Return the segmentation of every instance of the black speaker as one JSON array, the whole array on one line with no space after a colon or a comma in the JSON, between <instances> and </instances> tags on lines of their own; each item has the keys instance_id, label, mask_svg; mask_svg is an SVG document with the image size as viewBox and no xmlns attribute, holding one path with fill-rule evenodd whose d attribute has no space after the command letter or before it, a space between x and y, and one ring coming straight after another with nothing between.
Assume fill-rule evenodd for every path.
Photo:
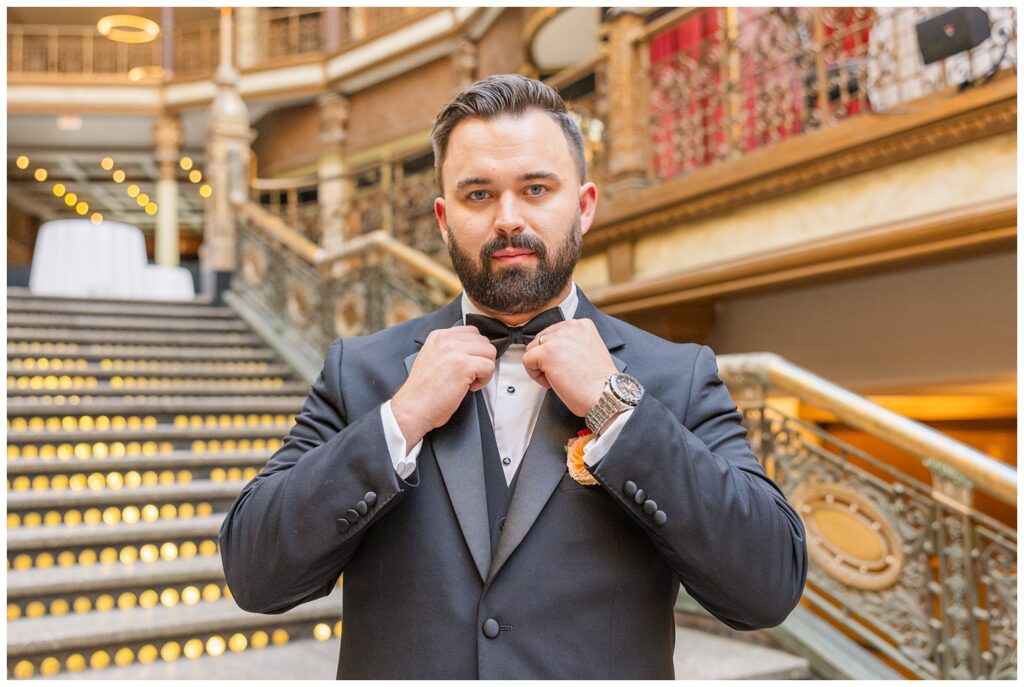
<instances>
[{"instance_id":1,"label":"black speaker","mask_svg":"<svg viewBox=\"0 0 1024 687\"><path fill-rule=\"evenodd\" d=\"M990 24L989 17L983 9L975 7L962 7L952 9L917 24L916 30L920 52L926 65L974 48L990 37Z\"/></svg>"}]
</instances>

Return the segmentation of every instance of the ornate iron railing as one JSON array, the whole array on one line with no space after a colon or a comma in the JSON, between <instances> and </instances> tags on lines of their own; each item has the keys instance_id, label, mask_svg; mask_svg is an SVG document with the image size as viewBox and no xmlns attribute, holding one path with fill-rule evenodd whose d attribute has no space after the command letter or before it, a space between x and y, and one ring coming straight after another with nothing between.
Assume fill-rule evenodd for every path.
<instances>
[{"instance_id":1,"label":"ornate iron railing","mask_svg":"<svg viewBox=\"0 0 1024 687\"><path fill-rule=\"evenodd\" d=\"M237 252L239 271L232 283L232 290L277 322L299 333L302 339L321 352L336 338L372 333L432 310L456 294L461 288L454 274L422 253L398 241L382 230L372 231L352 239L329 251L323 249L256 204L248 202L235 206L238 214Z\"/></svg>"},{"instance_id":2,"label":"ornate iron railing","mask_svg":"<svg viewBox=\"0 0 1024 687\"><path fill-rule=\"evenodd\" d=\"M940 13L945 8L684 8L651 22L637 45L646 65L653 174L664 179L736 158L786 138L812 132L865 113L883 111L950 85L985 80L1001 68L1015 64L1016 12L1014 8L987 8L993 24L992 37L971 51L928 66L921 64L914 27L918 21Z\"/></svg>"},{"instance_id":3,"label":"ornate iron railing","mask_svg":"<svg viewBox=\"0 0 1024 687\"><path fill-rule=\"evenodd\" d=\"M128 78L129 71L135 67L161 66L160 42L156 41L146 44L131 44L112 41L98 33L95 26L27 25L9 24L7 28L8 73L29 75L50 74L85 75L98 75Z\"/></svg>"},{"instance_id":4,"label":"ornate iron railing","mask_svg":"<svg viewBox=\"0 0 1024 687\"><path fill-rule=\"evenodd\" d=\"M321 233L320 210L318 199L318 179L314 176L309 177L277 179L253 179L250 185L252 201L296 231L306 239L315 244L320 244L322 240Z\"/></svg>"},{"instance_id":5,"label":"ornate iron railing","mask_svg":"<svg viewBox=\"0 0 1024 687\"><path fill-rule=\"evenodd\" d=\"M806 526L811 564L803 602L909 676L924 678L983 679L1016 678L1016 530L975 508L971 494L977 488L1016 506L1016 470L926 427L895 414L769 353L719 356L720 371L744 418L752 447L801 516ZM930 473L930 484L912 477L878 456L874 456L787 412L769 396L774 391L830 412L845 424L917 456Z\"/></svg>"},{"instance_id":6,"label":"ornate iron railing","mask_svg":"<svg viewBox=\"0 0 1024 687\"><path fill-rule=\"evenodd\" d=\"M213 74L219 62L220 31L218 18L181 24L173 26L173 75L190 77L198 75Z\"/></svg>"}]
</instances>

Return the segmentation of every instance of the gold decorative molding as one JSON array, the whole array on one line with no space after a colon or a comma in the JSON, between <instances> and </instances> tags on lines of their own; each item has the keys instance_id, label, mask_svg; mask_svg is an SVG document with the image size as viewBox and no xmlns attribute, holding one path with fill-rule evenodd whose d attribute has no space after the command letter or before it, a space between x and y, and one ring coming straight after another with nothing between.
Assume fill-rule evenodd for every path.
<instances>
[{"instance_id":1,"label":"gold decorative molding","mask_svg":"<svg viewBox=\"0 0 1024 687\"><path fill-rule=\"evenodd\" d=\"M730 162L700 170L656 186L611 195L584 243L585 255L597 253L619 241L670 228L744 206L1000 134L1016 131L1017 116L1016 81L1010 73L975 91L957 94L953 88L906 105L910 112L898 115L862 115L822 131L797 137Z\"/></svg>"},{"instance_id":2,"label":"gold decorative molding","mask_svg":"<svg viewBox=\"0 0 1024 687\"><path fill-rule=\"evenodd\" d=\"M690 271L596 289L589 294L593 302L607 312L616 316L647 309L698 301L796 283L804 283L846 273L855 273L933 259L943 255L961 256L971 252L1010 250L1016 246L1017 197L1012 196L976 206L948 210L931 215L858 230L816 241Z\"/></svg>"}]
</instances>

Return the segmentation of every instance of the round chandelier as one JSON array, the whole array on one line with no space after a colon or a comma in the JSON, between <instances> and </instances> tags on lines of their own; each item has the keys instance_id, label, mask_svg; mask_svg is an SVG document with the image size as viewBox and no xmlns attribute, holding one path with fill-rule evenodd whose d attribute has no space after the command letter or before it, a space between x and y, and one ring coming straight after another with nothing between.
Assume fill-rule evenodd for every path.
<instances>
[{"instance_id":1,"label":"round chandelier","mask_svg":"<svg viewBox=\"0 0 1024 687\"><path fill-rule=\"evenodd\" d=\"M155 21L136 15L111 15L101 18L97 23L97 29L99 33L114 41L129 43L144 43L153 41L160 34L160 27Z\"/></svg>"}]
</instances>

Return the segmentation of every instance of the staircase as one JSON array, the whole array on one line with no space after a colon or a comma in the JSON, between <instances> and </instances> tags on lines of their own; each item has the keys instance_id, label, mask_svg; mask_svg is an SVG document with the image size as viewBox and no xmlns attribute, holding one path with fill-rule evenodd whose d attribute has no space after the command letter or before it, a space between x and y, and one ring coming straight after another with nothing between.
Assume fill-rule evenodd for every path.
<instances>
[{"instance_id":1,"label":"staircase","mask_svg":"<svg viewBox=\"0 0 1024 687\"><path fill-rule=\"evenodd\" d=\"M34 297L25 290L8 289L7 545L7 677L151 678L334 677L338 644L327 640L340 634L341 591L281 615L250 614L237 608L224 581L217 545L219 522L239 491L262 467L287 435L309 387L228 308L209 305L129 301L95 301Z\"/></svg>"},{"instance_id":2,"label":"staircase","mask_svg":"<svg viewBox=\"0 0 1024 687\"><path fill-rule=\"evenodd\" d=\"M341 590L280 615L251 614L236 607L224 580L216 539L222 517L240 490L264 465L286 436L309 388L230 308L211 305L129 301L85 301L31 296L27 290L8 289L7 678L136 679L334 679L341 626ZM810 678L808 661L765 645L691 627L682 619L677 630L676 672L679 679L728 678Z\"/></svg>"}]
</instances>

